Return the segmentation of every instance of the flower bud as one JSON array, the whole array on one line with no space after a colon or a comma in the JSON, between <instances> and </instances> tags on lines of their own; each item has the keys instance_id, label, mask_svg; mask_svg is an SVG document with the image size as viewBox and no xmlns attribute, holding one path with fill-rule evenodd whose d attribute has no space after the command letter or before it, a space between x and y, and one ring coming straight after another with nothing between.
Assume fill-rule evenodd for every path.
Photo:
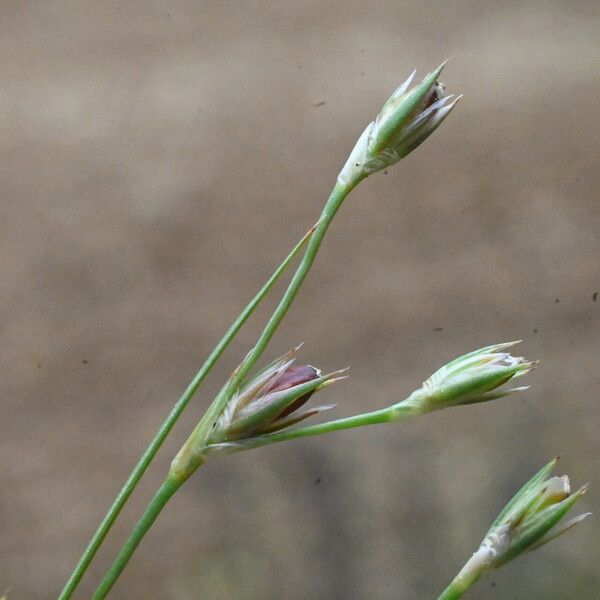
<instances>
[{"instance_id":1,"label":"flower bud","mask_svg":"<svg viewBox=\"0 0 600 600\"><path fill-rule=\"evenodd\" d=\"M527 389L527 387L519 387L502 390L497 389L510 380L524 375L530 371L534 364L520 357L515 357L503 350L518 343L518 341L488 346L455 359L437 371L423 383L422 387L401 404L422 413L453 406L483 402L504 396L513 392Z\"/></svg>"},{"instance_id":2,"label":"flower bud","mask_svg":"<svg viewBox=\"0 0 600 600\"><path fill-rule=\"evenodd\" d=\"M587 485L571 494L568 476L556 477L548 477L556 465L558 459L554 459L537 474L515 495L498 516L471 560L471 569L476 564L483 571L497 568L524 552L534 550L549 542L589 516L589 513L582 514L555 528L581 496L585 493Z\"/></svg>"},{"instance_id":3,"label":"flower bud","mask_svg":"<svg viewBox=\"0 0 600 600\"><path fill-rule=\"evenodd\" d=\"M290 426L331 407L321 406L298 411L314 393L327 385L342 378L341 371L322 376L321 371L310 365L295 365L293 356L298 349L294 349L274 362L257 375L245 383L232 398L217 421L209 441L213 444L219 444L234 440L249 438L259 435L276 431Z\"/></svg>"},{"instance_id":4,"label":"flower bud","mask_svg":"<svg viewBox=\"0 0 600 600\"><path fill-rule=\"evenodd\" d=\"M369 175L394 164L407 155L424 141L441 123L461 97L444 96L444 86L436 81L446 63L443 63L419 84L408 90L416 71L397 89L387 101L374 121L370 123L360 137L338 177L339 182L344 185L352 184Z\"/></svg>"}]
</instances>

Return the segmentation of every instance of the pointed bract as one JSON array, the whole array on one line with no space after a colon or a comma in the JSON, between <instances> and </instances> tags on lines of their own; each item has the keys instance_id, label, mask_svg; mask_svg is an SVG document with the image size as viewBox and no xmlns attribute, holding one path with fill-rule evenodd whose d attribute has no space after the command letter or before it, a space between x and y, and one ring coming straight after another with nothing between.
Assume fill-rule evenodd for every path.
<instances>
[{"instance_id":1,"label":"pointed bract","mask_svg":"<svg viewBox=\"0 0 600 600\"><path fill-rule=\"evenodd\" d=\"M319 369L309 365L294 365L294 356L299 346L277 359L243 385L228 403L216 423L209 440L211 445L223 444L235 440L245 439L286 428L320 412L328 407L310 408L301 412L297 412L309 399L313 393L344 377L342 370L322 376Z\"/></svg>"},{"instance_id":2,"label":"pointed bract","mask_svg":"<svg viewBox=\"0 0 600 600\"><path fill-rule=\"evenodd\" d=\"M347 161L338 177L339 182L344 185L354 184L369 175L392 165L407 155L418 146L439 126L461 97L444 96L444 86L437 81L445 62L412 89L408 89L416 72L416 69L402 85L401 84L385 103L374 121L369 124L359 138Z\"/></svg>"},{"instance_id":3,"label":"pointed bract","mask_svg":"<svg viewBox=\"0 0 600 600\"><path fill-rule=\"evenodd\" d=\"M588 488L584 486L572 493L568 476L550 477L551 472L558 462L556 458L540 471L516 493L495 520L480 546L479 553L483 547L488 550L485 561L478 564L483 571L497 568L526 551L532 551L551 541L587 517L590 513L580 515L568 521L562 527L556 527Z\"/></svg>"},{"instance_id":4,"label":"pointed bract","mask_svg":"<svg viewBox=\"0 0 600 600\"><path fill-rule=\"evenodd\" d=\"M453 360L437 371L423 383L422 387L414 392L408 399L401 403L404 407L409 406L422 413L453 406L484 402L526 389L529 386L522 386L506 389L498 389L512 379L527 374L535 363L512 355L504 350L516 342L510 342L485 347L462 356Z\"/></svg>"}]
</instances>

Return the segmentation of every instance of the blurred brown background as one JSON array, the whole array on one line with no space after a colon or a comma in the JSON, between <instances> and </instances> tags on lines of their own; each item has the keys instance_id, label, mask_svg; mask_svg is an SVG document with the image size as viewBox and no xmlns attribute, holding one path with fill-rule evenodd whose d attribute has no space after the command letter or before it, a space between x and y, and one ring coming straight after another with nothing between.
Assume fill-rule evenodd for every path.
<instances>
[{"instance_id":1,"label":"blurred brown background","mask_svg":"<svg viewBox=\"0 0 600 600\"><path fill-rule=\"evenodd\" d=\"M599 10L596 2L129 2L69 2L65 0L1 2L0 138L2 151L1 253L0 589L11 586L11 599L54 598L115 494L156 429L223 331L318 213L353 142L390 93L415 65L421 75L451 55L444 79L450 91L464 92L464 101L432 139L396 168L367 180L347 202L333 226L314 269L267 355L272 358L303 339L302 359L330 369L351 365L352 379L324 392L323 400L338 403L336 417L400 400L447 359L484 344L522 337L524 354L542 361L528 393L489 404L446 411L402 425L368 429L275 446L209 464L188 483L159 520L112 594L112 598L381 600L434 598L474 549L502 504L527 477L557 453L576 485L590 479L593 487L581 508L600 512L600 297L600 227L598 150ZM488 599L600 599L598 516L571 535L483 580L469 597ZM91 569L78 597L88 598L176 451L227 374L252 344L277 296L244 329L181 421Z\"/></svg>"}]
</instances>

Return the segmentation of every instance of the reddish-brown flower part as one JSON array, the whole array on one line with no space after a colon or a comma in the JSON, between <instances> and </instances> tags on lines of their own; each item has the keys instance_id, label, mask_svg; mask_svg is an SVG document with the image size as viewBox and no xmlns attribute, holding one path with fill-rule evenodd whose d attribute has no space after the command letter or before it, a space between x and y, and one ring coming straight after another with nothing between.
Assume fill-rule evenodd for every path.
<instances>
[{"instance_id":1,"label":"reddish-brown flower part","mask_svg":"<svg viewBox=\"0 0 600 600\"><path fill-rule=\"evenodd\" d=\"M216 424L210 442L216 443L252 437L285 428L331 407L327 406L314 407L299 411L314 393L326 385L343 377L341 371L322 376L320 370L310 365L293 365L296 348L275 361L265 369L245 383L231 399Z\"/></svg>"}]
</instances>

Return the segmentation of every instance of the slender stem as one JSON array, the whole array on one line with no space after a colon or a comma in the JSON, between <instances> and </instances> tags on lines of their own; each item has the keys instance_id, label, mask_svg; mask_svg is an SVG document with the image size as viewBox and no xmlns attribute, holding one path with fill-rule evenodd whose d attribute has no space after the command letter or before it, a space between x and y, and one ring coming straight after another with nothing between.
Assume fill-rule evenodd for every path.
<instances>
[{"instance_id":1,"label":"slender stem","mask_svg":"<svg viewBox=\"0 0 600 600\"><path fill-rule=\"evenodd\" d=\"M386 409L376 411L352 416L310 426L301 427L296 429L282 431L264 435L260 439L265 442L270 443L323 434L357 427L384 423L390 421L390 411Z\"/></svg>"},{"instance_id":2,"label":"slender stem","mask_svg":"<svg viewBox=\"0 0 600 600\"><path fill-rule=\"evenodd\" d=\"M206 447L212 426L227 403L232 394L240 385L263 353L268 343L286 314L314 261L323 239L331 222L345 199L360 180L347 184L336 183L326 204L316 228L308 243L303 258L282 298L255 345L217 396L196 427L188 440L172 464L171 474L176 477L187 478L202 461L202 451Z\"/></svg>"},{"instance_id":3,"label":"slender stem","mask_svg":"<svg viewBox=\"0 0 600 600\"><path fill-rule=\"evenodd\" d=\"M473 585L474 581L467 585L465 581L460 581L455 579L442 593L438 600L456 600L462 597L465 592Z\"/></svg>"},{"instance_id":4,"label":"slender stem","mask_svg":"<svg viewBox=\"0 0 600 600\"><path fill-rule=\"evenodd\" d=\"M398 421L421 414L411 406L398 405L371 412L313 425L271 433L239 442L243 449L252 448L284 441L334 432L364 426ZM206 448L210 451L210 445Z\"/></svg>"},{"instance_id":5,"label":"slender stem","mask_svg":"<svg viewBox=\"0 0 600 600\"><path fill-rule=\"evenodd\" d=\"M453 582L444 590L444 592L439 596L438 600L456 600L462 597L467 590L458 585Z\"/></svg>"},{"instance_id":6,"label":"slender stem","mask_svg":"<svg viewBox=\"0 0 600 600\"><path fill-rule=\"evenodd\" d=\"M456 600L462 597L464 593L470 589L478 579L482 576L484 569L479 553L476 552L463 567L458 574L439 597L438 600Z\"/></svg>"},{"instance_id":7,"label":"slender stem","mask_svg":"<svg viewBox=\"0 0 600 600\"><path fill-rule=\"evenodd\" d=\"M131 557L147 532L153 524L162 510L177 490L178 490L185 481L167 478L156 493L148 505L144 513L135 527L99 586L93 596L93 600L101 600L105 598L128 563Z\"/></svg>"},{"instance_id":8,"label":"slender stem","mask_svg":"<svg viewBox=\"0 0 600 600\"><path fill-rule=\"evenodd\" d=\"M167 436L193 396L218 359L260 302L265 297L293 259L305 245L314 232L314 226L301 239L261 289L240 314L217 345L173 408L153 438L116 497L81 557L60 595L58 600L69 600L120 512L165 440Z\"/></svg>"}]
</instances>

